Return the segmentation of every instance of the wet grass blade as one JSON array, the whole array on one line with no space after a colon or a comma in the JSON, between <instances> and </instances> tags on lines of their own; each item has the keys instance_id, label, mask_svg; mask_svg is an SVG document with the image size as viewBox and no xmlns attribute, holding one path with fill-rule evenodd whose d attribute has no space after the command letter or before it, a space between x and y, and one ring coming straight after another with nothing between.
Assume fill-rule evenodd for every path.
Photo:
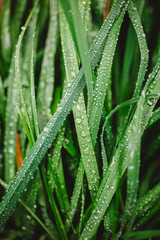
<instances>
[{"instance_id":1,"label":"wet grass blade","mask_svg":"<svg viewBox=\"0 0 160 240\"><path fill-rule=\"evenodd\" d=\"M94 89L93 95L93 99L91 109L91 113L89 118L90 132L91 130L92 139L94 139L93 144L94 146L97 137L97 133L98 131L101 118L102 110L103 107L106 94L109 83L111 72L113 60L114 55L120 29L123 19L125 11L124 9L123 11L118 19L113 26L113 27L107 40L103 53L99 68L98 67L97 73L97 77Z\"/></svg>"},{"instance_id":2,"label":"wet grass blade","mask_svg":"<svg viewBox=\"0 0 160 240\"><path fill-rule=\"evenodd\" d=\"M83 93L81 93L79 98L76 104L75 104L73 108L73 112L77 136L80 148L81 155L85 170L88 181L89 188L91 192L91 196L93 197L98 188L99 176L98 168L96 160L89 130L88 119L87 117L85 103ZM67 22L64 15L62 15L63 13L60 16L60 23L61 37L62 47L65 65L67 81L67 84L69 87L74 77L78 72L78 63L74 44L72 38L71 34L69 31L69 26L67 26ZM66 33L67 35L67 40L66 37Z\"/></svg>"},{"instance_id":3,"label":"wet grass blade","mask_svg":"<svg viewBox=\"0 0 160 240\"><path fill-rule=\"evenodd\" d=\"M144 216L147 212L148 211L153 208L154 205L156 204L160 197L160 183L159 183L147 193L138 200L134 208L133 214L130 220L130 221L127 232L128 234L131 230L132 232L133 225L136 219Z\"/></svg>"},{"instance_id":4,"label":"wet grass blade","mask_svg":"<svg viewBox=\"0 0 160 240\"><path fill-rule=\"evenodd\" d=\"M140 52L141 56L141 60L139 70L135 88L133 97L134 97L138 96L141 90L145 75L147 70L148 62L149 57L148 50L145 33L144 32L143 27L141 23L140 17L136 7L135 6L133 2L134 1L130 1L128 8L129 16L132 22L134 29L135 29L139 44Z\"/></svg>"},{"instance_id":5,"label":"wet grass blade","mask_svg":"<svg viewBox=\"0 0 160 240\"><path fill-rule=\"evenodd\" d=\"M28 139L31 147L32 146L33 146L34 143L31 135L26 121L24 116L19 106L20 105L15 106L17 107L17 110L21 119L22 123L26 133Z\"/></svg>"},{"instance_id":6,"label":"wet grass blade","mask_svg":"<svg viewBox=\"0 0 160 240\"><path fill-rule=\"evenodd\" d=\"M78 98L85 84L84 74L82 69L80 71L76 78L72 83L70 87L66 92L56 112L52 118L45 127L36 143L31 150L14 179L14 180L10 186L7 193L4 197L0 207L0 228L2 229L4 225L13 211L17 203L19 198L39 165L41 161L48 149L51 145L64 121L64 120L70 111L73 106L75 102ZM115 6L108 17L105 23L101 29L92 46L90 51L92 63L94 69L101 56L102 52L106 39L114 22L120 14L126 4L128 2L124 0L122 4L120 0ZM23 28L23 32L20 36L19 41L23 38L24 30ZM18 68L18 58L17 60L16 71ZM30 17L27 21L25 27L30 19ZM19 47L17 47L17 52L19 51ZM17 57L20 53L18 52ZM17 76L19 77L19 72Z\"/></svg>"},{"instance_id":7,"label":"wet grass blade","mask_svg":"<svg viewBox=\"0 0 160 240\"><path fill-rule=\"evenodd\" d=\"M23 92L21 76L20 71L20 50L22 41L27 27L35 11L37 14L38 8L38 6L39 0L37 0L35 5L34 6L27 19L25 24L22 28L22 30L19 36L18 41L16 46L15 57L15 74L19 91L19 93L21 100L22 105L24 109L24 113L28 127L30 131L32 138L33 143L34 141L34 135L33 124L32 124L28 113L27 108L25 101ZM33 84L32 85L33 87Z\"/></svg>"},{"instance_id":8,"label":"wet grass blade","mask_svg":"<svg viewBox=\"0 0 160 240\"><path fill-rule=\"evenodd\" d=\"M9 84L6 102L5 121L5 133L4 137L5 141L4 148L4 167L5 165L4 176L5 182L8 183L12 180L15 175L16 171L16 136L18 117L18 113L15 106L19 103L19 98L17 90L17 85L16 80L14 76L15 71L14 70L14 66L15 62L13 57L10 69L10 73L8 77L8 80Z\"/></svg>"},{"instance_id":9,"label":"wet grass blade","mask_svg":"<svg viewBox=\"0 0 160 240\"><path fill-rule=\"evenodd\" d=\"M3 17L2 15L1 26L1 40L2 50L1 48L3 59L4 59L5 67L8 68L10 64L11 58L11 53L12 51L11 46L11 42L10 25L11 7L11 0L6 0L4 4Z\"/></svg>"},{"instance_id":10,"label":"wet grass blade","mask_svg":"<svg viewBox=\"0 0 160 240\"><path fill-rule=\"evenodd\" d=\"M5 115L5 107L4 109L5 103L5 95L4 88L1 76L0 77L0 104L1 102L0 107L0 114L3 121L4 121Z\"/></svg>"},{"instance_id":11,"label":"wet grass blade","mask_svg":"<svg viewBox=\"0 0 160 240\"><path fill-rule=\"evenodd\" d=\"M160 230L147 230L145 231L139 231L132 233L131 233L124 235L123 239L133 240L137 240L144 239L144 240L148 238L160 237Z\"/></svg>"},{"instance_id":12,"label":"wet grass blade","mask_svg":"<svg viewBox=\"0 0 160 240\"><path fill-rule=\"evenodd\" d=\"M85 28L82 22L78 1L71 0L70 2L71 4L72 15L75 32L78 48L81 61L85 76L87 86L88 94L88 108L89 110L91 105L93 93L92 69L91 62L89 54L88 45L86 37Z\"/></svg>"},{"instance_id":13,"label":"wet grass blade","mask_svg":"<svg viewBox=\"0 0 160 240\"><path fill-rule=\"evenodd\" d=\"M41 226L48 234L51 238L52 239L54 240L55 239L51 233L48 229L43 223L35 214L30 208L30 207L26 205L26 203L21 200L20 199L20 203L25 209L26 210L27 210L30 215L38 222ZM0 181L0 185L2 185L6 190L8 187L8 186L1 178Z\"/></svg>"},{"instance_id":14,"label":"wet grass blade","mask_svg":"<svg viewBox=\"0 0 160 240\"><path fill-rule=\"evenodd\" d=\"M141 115L141 135L144 131L145 127L148 122L154 107L158 99L158 97L154 99L152 106L148 107L147 100L144 105L144 96L143 96L146 91L146 86L142 94L143 94L138 102L136 111L131 122L126 130L126 132L116 151L108 168L103 178L101 183L96 197L95 206L89 219L81 235L80 239L83 239L85 237L89 238L93 237L96 232L99 225L105 213L114 194L120 180L129 164L128 159L129 154L130 150L128 152L128 144L132 143L134 146L134 138L135 128L137 121L137 117ZM160 85L158 80L160 76L159 75L154 80L155 85L151 87L150 92L155 94L159 93L160 89ZM97 212L99 213L97 217ZM131 155L134 156L134 153ZM145 117L145 122L144 120Z\"/></svg>"},{"instance_id":15,"label":"wet grass blade","mask_svg":"<svg viewBox=\"0 0 160 240\"><path fill-rule=\"evenodd\" d=\"M20 28L22 24L22 21L25 10L27 6L27 0L24 0L23 2L20 0L18 0L15 5L14 14L12 18L11 27L11 33L12 47L16 46L15 45L17 40L20 33ZM15 23L16 21L16 25Z\"/></svg>"},{"instance_id":16,"label":"wet grass blade","mask_svg":"<svg viewBox=\"0 0 160 240\"><path fill-rule=\"evenodd\" d=\"M149 122L147 126L148 127L149 127L160 119L160 107L154 110Z\"/></svg>"},{"instance_id":17,"label":"wet grass blade","mask_svg":"<svg viewBox=\"0 0 160 240\"><path fill-rule=\"evenodd\" d=\"M42 67L40 75L38 90L37 102L38 104L37 109L38 107L38 117L40 128L41 129L44 127L51 117L51 112L50 108L53 96L54 87L55 69L54 64L55 66L55 56L57 48L57 33L58 29L57 18L57 0L50 0L50 12L49 27L46 40L43 59L42 63ZM45 100L44 98L45 95Z\"/></svg>"}]
</instances>

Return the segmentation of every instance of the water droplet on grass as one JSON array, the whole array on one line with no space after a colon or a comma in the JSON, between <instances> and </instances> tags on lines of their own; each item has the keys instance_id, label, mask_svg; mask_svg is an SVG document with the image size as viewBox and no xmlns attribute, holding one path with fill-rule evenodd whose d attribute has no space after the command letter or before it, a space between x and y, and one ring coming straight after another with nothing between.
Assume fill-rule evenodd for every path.
<instances>
[{"instance_id":1,"label":"water droplet on grass","mask_svg":"<svg viewBox=\"0 0 160 240\"><path fill-rule=\"evenodd\" d=\"M75 122L78 124L80 124L82 122L80 118L76 118Z\"/></svg>"},{"instance_id":2,"label":"water droplet on grass","mask_svg":"<svg viewBox=\"0 0 160 240\"><path fill-rule=\"evenodd\" d=\"M86 137L86 132L82 131L81 134L82 137Z\"/></svg>"}]
</instances>

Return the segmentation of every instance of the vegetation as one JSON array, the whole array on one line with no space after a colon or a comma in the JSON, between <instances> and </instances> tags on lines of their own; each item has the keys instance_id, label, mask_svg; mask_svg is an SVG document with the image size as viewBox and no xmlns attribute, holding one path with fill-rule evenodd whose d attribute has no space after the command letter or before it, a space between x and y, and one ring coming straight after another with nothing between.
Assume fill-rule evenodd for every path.
<instances>
[{"instance_id":1,"label":"vegetation","mask_svg":"<svg viewBox=\"0 0 160 240\"><path fill-rule=\"evenodd\" d=\"M81 239L160 239L160 177L159 173L160 167L159 151L160 141L160 108L159 104L160 88L160 34L157 24L159 20L159 1L143 0L81 0L77 1L49 0L38 1L16 0L0 0L0 161L0 195L1 199L0 210L0 232L1 239L37 239L41 240L54 239Z\"/></svg>"}]
</instances>

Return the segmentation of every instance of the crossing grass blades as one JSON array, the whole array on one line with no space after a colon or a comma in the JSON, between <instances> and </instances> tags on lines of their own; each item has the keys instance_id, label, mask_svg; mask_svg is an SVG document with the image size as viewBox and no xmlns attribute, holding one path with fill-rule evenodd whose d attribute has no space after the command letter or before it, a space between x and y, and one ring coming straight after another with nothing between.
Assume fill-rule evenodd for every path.
<instances>
[{"instance_id":1,"label":"crossing grass blades","mask_svg":"<svg viewBox=\"0 0 160 240\"><path fill-rule=\"evenodd\" d=\"M71 239L138 239L160 239L160 233L160 177L159 173L160 167L159 149L160 143L160 106L159 102L160 90L160 33L157 27L159 2L147 0L96 0L69 0L20 1L2 0L0 4L0 156L0 238L6 240L17 239L60 239L64 240Z\"/></svg>"}]
</instances>

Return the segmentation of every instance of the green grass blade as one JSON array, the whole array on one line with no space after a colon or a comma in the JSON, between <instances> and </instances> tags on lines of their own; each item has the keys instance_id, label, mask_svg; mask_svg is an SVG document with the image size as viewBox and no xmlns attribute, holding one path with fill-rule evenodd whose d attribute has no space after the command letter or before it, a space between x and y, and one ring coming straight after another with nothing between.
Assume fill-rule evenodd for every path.
<instances>
[{"instance_id":1,"label":"green grass blade","mask_svg":"<svg viewBox=\"0 0 160 240\"><path fill-rule=\"evenodd\" d=\"M70 111L78 97L83 88L85 84L84 74L81 69L75 80L70 87L66 92L56 112L52 118L42 132L39 138L22 165L9 189L2 202L0 208L0 228L2 228L9 217L13 211L15 206L17 203L18 199L21 195L28 183L32 175L33 175L42 159L56 136L66 117ZM110 19L110 21L106 21L104 25L101 29L92 46L90 51L92 63L94 68L98 62L101 56L102 52L101 52L104 46L106 40L106 36L108 35L110 30L113 23L119 15L125 6L127 1L123 1L123 3L115 5L113 9L107 19ZM23 38L22 34L20 38Z\"/></svg>"},{"instance_id":2,"label":"green grass blade","mask_svg":"<svg viewBox=\"0 0 160 240\"><path fill-rule=\"evenodd\" d=\"M128 31L126 43L125 53L124 55L124 59L122 71L121 83L121 87L120 102L124 102L122 101L126 100L127 94L126 84L129 84L130 86L129 77L130 71L132 66L134 54L135 43L136 39L136 35L134 34L134 30L131 24L131 22ZM144 0L142 0L138 5L139 15L141 16L143 8L144 2Z\"/></svg>"},{"instance_id":3,"label":"green grass blade","mask_svg":"<svg viewBox=\"0 0 160 240\"><path fill-rule=\"evenodd\" d=\"M53 237L52 233L50 233L50 231L48 229L43 223L37 216L25 203L25 201L24 203L21 199L20 202L22 205L30 214L41 226L41 227L47 232L51 239L55 240L57 238Z\"/></svg>"},{"instance_id":4,"label":"green grass blade","mask_svg":"<svg viewBox=\"0 0 160 240\"><path fill-rule=\"evenodd\" d=\"M5 115L5 107L4 109L5 103L5 97L4 88L1 76L0 77L0 104L1 102L0 107L0 115L3 121L4 121Z\"/></svg>"},{"instance_id":5,"label":"green grass blade","mask_svg":"<svg viewBox=\"0 0 160 240\"><path fill-rule=\"evenodd\" d=\"M46 180L47 179L46 176L45 169L44 165L41 164L41 172L43 176L45 186L47 193L49 197L50 203L55 219L61 239L67 240L68 239L63 223L58 209L55 201L51 191L48 184Z\"/></svg>"},{"instance_id":6,"label":"green grass blade","mask_svg":"<svg viewBox=\"0 0 160 240\"><path fill-rule=\"evenodd\" d=\"M160 237L160 230L148 230L146 231L139 231L132 233L131 233L124 235L123 239L132 240L148 239L156 237Z\"/></svg>"},{"instance_id":7,"label":"green grass blade","mask_svg":"<svg viewBox=\"0 0 160 240\"><path fill-rule=\"evenodd\" d=\"M4 61L5 64L8 69L10 63L12 50L11 47L11 40L10 25L11 7L11 0L6 0L4 4L3 17L2 15L1 26L1 41L2 49L1 47L2 54Z\"/></svg>"},{"instance_id":8,"label":"green grass blade","mask_svg":"<svg viewBox=\"0 0 160 240\"><path fill-rule=\"evenodd\" d=\"M17 110L21 119L22 123L24 128L30 144L30 146L33 146L34 142L33 143L32 137L29 130L27 123L23 114L19 106L20 105L15 106L17 107Z\"/></svg>"},{"instance_id":9,"label":"green grass blade","mask_svg":"<svg viewBox=\"0 0 160 240\"><path fill-rule=\"evenodd\" d=\"M38 117L41 130L44 127L51 117L51 112L50 108L53 96L54 84L55 66L54 68L55 61L55 57L57 46L57 33L58 29L57 18L57 0L50 0L50 12L49 27L46 40L43 59L42 64L42 69L40 75L39 83L37 100L38 106L37 105L38 111Z\"/></svg>"},{"instance_id":10,"label":"green grass blade","mask_svg":"<svg viewBox=\"0 0 160 240\"><path fill-rule=\"evenodd\" d=\"M87 85L88 95L88 109L90 109L91 104L92 100L93 90L92 73L92 69L91 62L89 54L88 45L85 32L85 28L82 22L78 1L71 0L70 2L71 4L71 9L73 13L72 15L76 38L79 52L80 57L82 64L83 70L84 68L85 77Z\"/></svg>"},{"instance_id":11,"label":"green grass blade","mask_svg":"<svg viewBox=\"0 0 160 240\"><path fill-rule=\"evenodd\" d=\"M99 68L98 67L97 73L97 77L94 89L93 96L93 100L91 108L91 113L89 119L90 130L92 135L92 139L94 139L93 144L94 146L96 141L97 133L98 131L101 118L102 110L104 103L105 97L109 82L112 67L113 59L117 42L120 29L123 19L125 11L123 9L123 11L114 25L107 40L103 53Z\"/></svg>"},{"instance_id":12,"label":"green grass blade","mask_svg":"<svg viewBox=\"0 0 160 240\"><path fill-rule=\"evenodd\" d=\"M37 115L37 111L35 95L35 91L34 76L34 63L35 47L35 40L36 36L35 31L32 36L32 43L31 50L32 48L31 54L30 71L30 83L31 99L32 115L33 117L34 129L36 137L35 136L36 140L39 136L39 128Z\"/></svg>"},{"instance_id":13,"label":"green grass blade","mask_svg":"<svg viewBox=\"0 0 160 240\"><path fill-rule=\"evenodd\" d=\"M141 134L143 133L144 129L144 125L143 120L145 115L145 123L147 123L150 117L150 114L148 114L148 108L146 108L147 102L144 106L143 102L144 97L142 96L139 101L136 111L130 124L126 131L124 137L118 147L106 172L104 176L97 194L96 199L95 206L89 219L81 235L80 239L83 239L85 237L89 238L93 237L106 211L113 196L118 185L119 181L123 175L129 163L127 159L127 155L128 156L130 151L128 151L128 143L132 142L133 143L134 142L134 138L135 128L137 121L136 117L140 115L138 114L142 114L141 123ZM154 87L152 87L152 92L150 93L154 93L156 94L160 91L160 87L159 83L156 78ZM152 106L150 106L150 111L151 113L153 109L155 104L158 99L156 97ZM99 212L99 213L97 217L97 212ZM142 110L143 107L143 112Z\"/></svg>"},{"instance_id":14,"label":"green grass blade","mask_svg":"<svg viewBox=\"0 0 160 240\"><path fill-rule=\"evenodd\" d=\"M160 118L160 107L158 107L158 108L154 110L149 122L147 126L148 127L149 127L159 120Z\"/></svg>"},{"instance_id":15,"label":"green grass blade","mask_svg":"<svg viewBox=\"0 0 160 240\"><path fill-rule=\"evenodd\" d=\"M48 234L51 238L51 239L55 240L55 239L48 229L43 223L35 214L30 208L30 207L27 206L25 202L23 202L20 198L20 203L25 209L26 210L27 210L29 214L30 212L30 214L41 226ZM8 186L1 178L0 181L0 185L2 185L6 190L8 187Z\"/></svg>"},{"instance_id":16,"label":"green grass blade","mask_svg":"<svg viewBox=\"0 0 160 240\"><path fill-rule=\"evenodd\" d=\"M61 129L57 137L53 152L50 163L51 163L52 171L49 171L49 175L51 183L51 184L53 191L55 187L55 189L57 194L57 198L62 212L67 212L69 208L69 204L68 195L67 193L65 181L63 168L62 161L61 152L63 144L64 138L65 128L66 124L64 124ZM55 176L53 176L53 172L56 176L56 183L55 180Z\"/></svg>"},{"instance_id":17,"label":"green grass blade","mask_svg":"<svg viewBox=\"0 0 160 240\"><path fill-rule=\"evenodd\" d=\"M15 106L18 104L19 100L17 89L17 85L16 80L14 76L14 59L13 57L10 69L10 73L8 77L9 86L8 89L6 105L5 118L5 133L4 138L5 142L4 147L4 179L6 183L8 183L12 180L15 175L16 171L16 136L18 117L18 113Z\"/></svg>"},{"instance_id":18,"label":"green grass blade","mask_svg":"<svg viewBox=\"0 0 160 240\"><path fill-rule=\"evenodd\" d=\"M78 202L82 187L84 175L84 168L82 160L81 160L78 168L76 178L74 187L71 199L69 215L69 223L67 218L66 222L67 220L67 225L70 225L77 210L77 208Z\"/></svg>"},{"instance_id":19,"label":"green grass blade","mask_svg":"<svg viewBox=\"0 0 160 240\"><path fill-rule=\"evenodd\" d=\"M141 55L141 60L138 75L136 85L134 92L134 97L138 95L140 95L139 94L141 90L143 81L147 70L148 62L149 57L147 44L145 34L143 30L143 29L140 18L139 14L133 2L134 1L130 1L130 2L128 6L129 16L132 22L134 29L135 29L139 44L140 51Z\"/></svg>"},{"instance_id":20,"label":"green grass blade","mask_svg":"<svg viewBox=\"0 0 160 240\"><path fill-rule=\"evenodd\" d=\"M160 201L157 201L153 207L147 211L147 213L137 221L136 222L134 225L134 228L137 232L137 230L142 229L142 228L144 225L147 226L150 220L155 219L156 221L159 220L155 218L155 217L157 213L160 209Z\"/></svg>"},{"instance_id":21,"label":"green grass blade","mask_svg":"<svg viewBox=\"0 0 160 240\"><path fill-rule=\"evenodd\" d=\"M139 183L139 176L140 158L140 154L141 134L141 122L143 110L143 105L145 100L143 97L141 104L141 111L139 112L139 116L137 113L137 123L135 120L135 128L133 128L133 133L132 133L134 137L132 139L134 140L129 144L128 149L128 154L129 158L128 160L127 179L127 194L125 206L125 210L123 214L122 221L122 226L123 228L130 217L131 217L133 209L137 199L137 195Z\"/></svg>"},{"instance_id":22,"label":"green grass blade","mask_svg":"<svg viewBox=\"0 0 160 240\"><path fill-rule=\"evenodd\" d=\"M22 26L22 30L19 36L18 42L16 46L15 57L15 75L17 80L18 90L19 88L19 93L24 110L24 114L26 118L27 123L32 137L33 143L34 141L34 135L30 119L29 118L29 117L26 104L25 101L23 91L21 78L20 71L20 49L23 37L27 27L35 11L36 13L38 9L38 3L39 1L37 0L36 3L33 8L29 15L25 24L23 28Z\"/></svg>"},{"instance_id":23,"label":"green grass blade","mask_svg":"<svg viewBox=\"0 0 160 240\"><path fill-rule=\"evenodd\" d=\"M18 37L20 33L20 29L22 22L22 21L26 7L27 7L27 0L24 0L23 2L20 0L18 0L14 6L15 7L14 12L11 23L11 33L12 47L14 47L18 38Z\"/></svg>"},{"instance_id":24,"label":"green grass blade","mask_svg":"<svg viewBox=\"0 0 160 240\"><path fill-rule=\"evenodd\" d=\"M89 18L91 7L91 2L88 0L82 1L84 0L79 0L79 8L81 15L83 23L85 27L86 33L88 29L89 28L87 28L89 20Z\"/></svg>"},{"instance_id":25,"label":"green grass blade","mask_svg":"<svg viewBox=\"0 0 160 240\"><path fill-rule=\"evenodd\" d=\"M73 108L73 112L77 136L80 148L81 155L85 170L88 181L90 192L91 190L91 196L93 197L95 193L98 188L99 177L98 168L96 161L96 160L89 130L88 119L87 117L85 103L83 94L81 93L79 98L77 102ZM78 72L78 63L74 45L71 34L69 31L69 26L67 26L67 22L63 13L61 13L60 18L60 25L61 37L62 47L65 65L67 81L68 86L70 86L71 82L74 77ZM67 34L67 39L66 37Z\"/></svg>"},{"instance_id":26,"label":"green grass blade","mask_svg":"<svg viewBox=\"0 0 160 240\"><path fill-rule=\"evenodd\" d=\"M132 231L133 225L136 219L141 217L154 206L159 199L160 193L160 183L159 183L147 193L138 200L134 208L134 210L131 218L130 221L128 228L128 232Z\"/></svg>"}]
</instances>

